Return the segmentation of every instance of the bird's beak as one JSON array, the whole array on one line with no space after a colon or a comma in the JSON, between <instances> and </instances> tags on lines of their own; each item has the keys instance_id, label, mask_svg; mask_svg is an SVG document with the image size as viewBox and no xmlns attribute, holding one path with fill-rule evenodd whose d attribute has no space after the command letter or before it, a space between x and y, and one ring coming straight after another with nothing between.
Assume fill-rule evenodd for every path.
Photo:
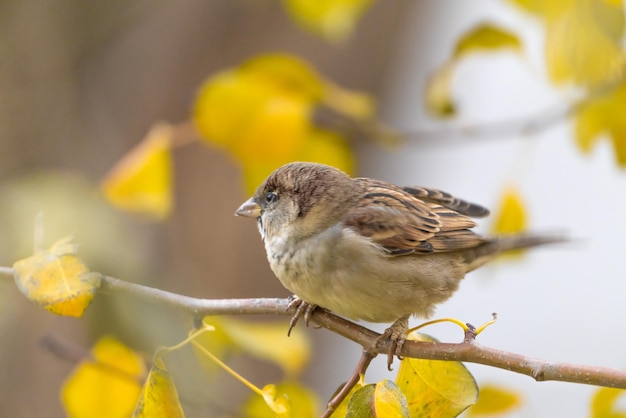
<instances>
[{"instance_id":1,"label":"bird's beak","mask_svg":"<svg viewBox=\"0 0 626 418\"><path fill-rule=\"evenodd\" d=\"M251 198L245 202L235 211L235 215L238 216L257 218L261 217L261 207Z\"/></svg>"}]
</instances>

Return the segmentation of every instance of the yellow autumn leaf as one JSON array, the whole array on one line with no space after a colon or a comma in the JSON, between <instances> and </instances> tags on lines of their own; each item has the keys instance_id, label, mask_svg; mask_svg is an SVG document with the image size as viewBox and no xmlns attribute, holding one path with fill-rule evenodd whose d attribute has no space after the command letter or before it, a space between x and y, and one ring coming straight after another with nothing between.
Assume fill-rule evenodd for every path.
<instances>
[{"instance_id":1,"label":"yellow autumn leaf","mask_svg":"<svg viewBox=\"0 0 626 418\"><path fill-rule=\"evenodd\" d=\"M618 78L624 73L626 61L621 42L624 34L624 12L622 4L613 4L598 0L589 1L578 0L562 14L546 21L547 30L546 47L545 52L549 76L554 82L561 83L571 81L579 85L592 86L599 85Z\"/></svg>"},{"instance_id":2,"label":"yellow autumn leaf","mask_svg":"<svg viewBox=\"0 0 626 418\"><path fill-rule=\"evenodd\" d=\"M107 175L101 183L101 189L104 195L111 204L123 210L149 216L159 220L168 216L173 206L172 191L172 177L171 144L173 128L169 125L160 124L153 127L141 143L124 156Z\"/></svg>"},{"instance_id":3,"label":"yellow autumn leaf","mask_svg":"<svg viewBox=\"0 0 626 418\"><path fill-rule=\"evenodd\" d=\"M450 117L455 115L457 110L452 97L452 83L457 61L451 60L436 71L429 77L426 87L425 97L424 97L426 109L432 114L439 117Z\"/></svg>"},{"instance_id":4,"label":"yellow autumn leaf","mask_svg":"<svg viewBox=\"0 0 626 418\"><path fill-rule=\"evenodd\" d=\"M521 195L517 189L513 187L508 187L502 194L494 220L492 227L492 232L496 234L509 234L523 232L527 227L527 219L525 206Z\"/></svg>"},{"instance_id":5,"label":"yellow autumn leaf","mask_svg":"<svg viewBox=\"0 0 626 418\"><path fill-rule=\"evenodd\" d=\"M184 417L184 413L182 409L176 388L172 380L170 375L161 359L155 359L142 390L133 414L133 418L173 418Z\"/></svg>"},{"instance_id":6,"label":"yellow autumn leaf","mask_svg":"<svg viewBox=\"0 0 626 418\"><path fill-rule=\"evenodd\" d=\"M315 393L298 382L288 381L266 387L268 390L267 394L269 398L273 398L280 393L279 400L287 404L284 408L290 411L297 411L297 418L317 418L320 414L320 401ZM244 403L242 410L242 416L253 418L272 418L276 417L276 413L268 405L265 398L254 394Z\"/></svg>"},{"instance_id":7,"label":"yellow autumn leaf","mask_svg":"<svg viewBox=\"0 0 626 418\"><path fill-rule=\"evenodd\" d=\"M366 385L358 389L352 396L348 404L346 418L371 418L396 417L400 418L404 417L409 418L409 412L406 399L403 393L395 383L386 379L374 384Z\"/></svg>"},{"instance_id":8,"label":"yellow autumn leaf","mask_svg":"<svg viewBox=\"0 0 626 418\"><path fill-rule=\"evenodd\" d=\"M452 96L452 83L455 71L461 59L472 53L483 52L493 52L505 50L521 51L521 43L519 38L510 32L491 24L482 24L463 34L457 41L452 55L449 60L431 75L426 86L425 103L427 110L435 116L444 117L452 116L457 112Z\"/></svg>"},{"instance_id":9,"label":"yellow autumn leaf","mask_svg":"<svg viewBox=\"0 0 626 418\"><path fill-rule=\"evenodd\" d=\"M544 18L551 18L560 15L569 8L571 8L577 0L554 0L550 1L540 0L509 0L510 2L519 6L527 11L538 15Z\"/></svg>"},{"instance_id":10,"label":"yellow autumn leaf","mask_svg":"<svg viewBox=\"0 0 626 418\"><path fill-rule=\"evenodd\" d=\"M626 60L622 45L625 24L624 11L622 0L561 0L555 1L533 0L509 0L524 9L541 17L546 27L546 34L545 54L548 73L552 81L556 83L572 82L579 85L592 86L603 84L621 77L625 70Z\"/></svg>"},{"instance_id":11,"label":"yellow autumn leaf","mask_svg":"<svg viewBox=\"0 0 626 418\"><path fill-rule=\"evenodd\" d=\"M304 28L330 41L341 41L351 34L363 13L371 6L372 0L283 0L284 6L294 20Z\"/></svg>"},{"instance_id":12,"label":"yellow autumn leaf","mask_svg":"<svg viewBox=\"0 0 626 418\"><path fill-rule=\"evenodd\" d=\"M141 391L141 382L145 375L145 367L143 359L120 342L111 337L102 337L94 346L91 351L92 359L81 362L74 370L62 387L61 395L62 403L69 418L126 418L131 415Z\"/></svg>"},{"instance_id":13,"label":"yellow autumn leaf","mask_svg":"<svg viewBox=\"0 0 626 418\"><path fill-rule=\"evenodd\" d=\"M285 325L282 321L273 323L263 322L248 322L222 317L206 317L204 322L213 326L223 332L238 349L258 358L270 361L280 366L288 376L294 376L300 373L309 361L310 355L310 343L305 332L300 329L294 329L288 338Z\"/></svg>"},{"instance_id":14,"label":"yellow autumn leaf","mask_svg":"<svg viewBox=\"0 0 626 418\"><path fill-rule=\"evenodd\" d=\"M200 89L194 108L194 121L204 140L223 147L245 166L253 161L262 161L267 164L276 167L294 159L299 147L308 135L311 127L311 116L314 99L310 96L309 85L302 81L310 78L304 75L299 78L291 71L286 75L277 71L272 72L269 64L248 66L244 65L240 68L229 70L207 80Z\"/></svg>"},{"instance_id":15,"label":"yellow autumn leaf","mask_svg":"<svg viewBox=\"0 0 626 418\"><path fill-rule=\"evenodd\" d=\"M517 408L521 405L521 399L519 394L511 390L492 385L481 385L477 403L468 409L467 414L469 416L491 415L508 413Z\"/></svg>"},{"instance_id":16,"label":"yellow autumn leaf","mask_svg":"<svg viewBox=\"0 0 626 418\"><path fill-rule=\"evenodd\" d=\"M344 167L351 165L352 156L346 141L337 134L320 135L320 131L314 124L313 117L316 107L325 106L359 123L370 122L373 114L373 104L371 98L363 94L346 90L325 80L305 62L289 55L269 54L251 59L234 68L227 70L208 79L200 89L194 106L193 117L195 125L205 142L219 146L230 153L244 169L244 180L248 191L252 191L266 176L283 164L298 160L317 160L322 153L331 160L345 161ZM315 153L315 159L308 156ZM319 162L327 162L324 157Z\"/></svg>"},{"instance_id":17,"label":"yellow autumn leaf","mask_svg":"<svg viewBox=\"0 0 626 418\"><path fill-rule=\"evenodd\" d=\"M353 174L355 170L355 158L345 138L334 132L325 130L317 129L312 132L307 142L301 148L297 160L304 161L318 162L336 167L349 174Z\"/></svg>"},{"instance_id":18,"label":"yellow autumn leaf","mask_svg":"<svg viewBox=\"0 0 626 418\"><path fill-rule=\"evenodd\" d=\"M622 167L626 167L626 119L624 116L624 103L626 103L626 83L624 83L613 91L606 95L595 99L591 101L579 111L576 117L575 124L575 132L577 144L582 151L588 153L592 150L595 143L605 135L612 141L617 163Z\"/></svg>"},{"instance_id":19,"label":"yellow autumn leaf","mask_svg":"<svg viewBox=\"0 0 626 418\"><path fill-rule=\"evenodd\" d=\"M274 53L275 54L266 54L255 57L243 63L239 68L242 71L255 76L264 78L266 82L273 83L283 89L306 96L311 101L320 101L326 93L327 83L309 64L302 60L290 55Z\"/></svg>"},{"instance_id":20,"label":"yellow autumn leaf","mask_svg":"<svg viewBox=\"0 0 626 418\"><path fill-rule=\"evenodd\" d=\"M81 317L93 298L101 283L101 274L90 271L80 258L75 255L77 245L71 242L71 236L54 243L49 249L39 251L33 256L17 261L13 266L15 280L18 288L29 299L37 303L48 311L65 316Z\"/></svg>"},{"instance_id":21,"label":"yellow autumn leaf","mask_svg":"<svg viewBox=\"0 0 626 418\"><path fill-rule=\"evenodd\" d=\"M322 103L329 108L343 115L351 118L357 121L367 121L372 119L375 115L375 104L373 98L368 94L345 89L337 85L327 82L325 86L324 94L322 98Z\"/></svg>"},{"instance_id":22,"label":"yellow autumn leaf","mask_svg":"<svg viewBox=\"0 0 626 418\"><path fill-rule=\"evenodd\" d=\"M520 51L522 47L519 38L511 32L497 26L490 24L482 24L467 32L457 41L453 55L456 59L468 53L474 52L494 50L511 49L515 51Z\"/></svg>"},{"instance_id":23,"label":"yellow autumn leaf","mask_svg":"<svg viewBox=\"0 0 626 418\"><path fill-rule=\"evenodd\" d=\"M397 385L403 392L407 399L410 416L439 417L455 417L477 401L478 393L478 388L473 377L462 363L458 362L405 358L401 362L396 379ZM408 333L407 339L426 342L436 342L433 338L416 332Z\"/></svg>"},{"instance_id":24,"label":"yellow autumn leaf","mask_svg":"<svg viewBox=\"0 0 626 418\"><path fill-rule=\"evenodd\" d=\"M618 402L624 399L625 390L620 389L604 387L597 389L592 399L590 407L590 418L626 418L626 409L619 407Z\"/></svg>"},{"instance_id":25,"label":"yellow autumn leaf","mask_svg":"<svg viewBox=\"0 0 626 418\"><path fill-rule=\"evenodd\" d=\"M316 129L311 131L309 136L301 145L297 152L289 158L279 163L256 159L247 162L243 167L244 185L248 194L252 194L256 189L265 179L270 174L281 165L293 161L305 161L321 163L336 167L350 174L354 173L355 169L355 158L345 138L333 132L319 129Z\"/></svg>"}]
</instances>

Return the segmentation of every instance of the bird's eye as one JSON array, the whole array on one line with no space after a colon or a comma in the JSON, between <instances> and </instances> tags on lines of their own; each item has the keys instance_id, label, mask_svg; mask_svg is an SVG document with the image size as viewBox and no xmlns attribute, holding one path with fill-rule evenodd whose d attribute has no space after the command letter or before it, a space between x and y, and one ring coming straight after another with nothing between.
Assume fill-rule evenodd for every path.
<instances>
[{"instance_id":1,"label":"bird's eye","mask_svg":"<svg viewBox=\"0 0 626 418\"><path fill-rule=\"evenodd\" d=\"M266 201L269 203L275 202L278 198L278 195L274 192L267 192L265 196Z\"/></svg>"}]
</instances>

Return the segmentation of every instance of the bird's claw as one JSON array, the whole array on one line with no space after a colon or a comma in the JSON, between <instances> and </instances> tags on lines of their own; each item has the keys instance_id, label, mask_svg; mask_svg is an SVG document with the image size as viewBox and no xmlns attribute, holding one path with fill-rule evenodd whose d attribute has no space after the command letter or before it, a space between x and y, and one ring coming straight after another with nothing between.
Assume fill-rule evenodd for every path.
<instances>
[{"instance_id":1,"label":"bird's claw","mask_svg":"<svg viewBox=\"0 0 626 418\"><path fill-rule=\"evenodd\" d=\"M379 342L388 341L390 342L387 354L387 367L390 372L392 369L392 365L395 355L400 360L404 359L400 355L405 342L406 342L406 336L408 329L408 316L399 319L391 326L385 330L378 340Z\"/></svg>"},{"instance_id":2,"label":"bird's claw","mask_svg":"<svg viewBox=\"0 0 626 418\"><path fill-rule=\"evenodd\" d=\"M296 309L296 310L290 321L290 325L287 336L290 336L292 330L296 325L298 321L301 317L304 317L305 325L308 327L312 315L317 306L306 302L294 295L292 296L287 309Z\"/></svg>"}]
</instances>

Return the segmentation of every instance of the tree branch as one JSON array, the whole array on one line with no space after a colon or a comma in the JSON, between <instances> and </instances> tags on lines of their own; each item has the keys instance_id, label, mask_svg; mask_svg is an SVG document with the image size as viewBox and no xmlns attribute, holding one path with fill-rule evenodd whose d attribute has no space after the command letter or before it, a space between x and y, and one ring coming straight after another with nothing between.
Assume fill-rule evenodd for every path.
<instances>
[{"instance_id":1,"label":"tree branch","mask_svg":"<svg viewBox=\"0 0 626 418\"><path fill-rule=\"evenodd\" d=\"M409 341L405 343L400 354L405 357L436 360L458 361L481 364L511 371L529 376L538 381L560 381L626 389L626 371L609 368L548 361L482 346L471 336L460 343L432 343ZM232 299L202 299L185 296L105 276L102 282L101 291L113 295L127 295L180 310L196 318L211 315L252 315L257 314L290 315L294 313L288 309L288 299L274 298ZM361 345L364 351L373 355L386 354L389 349L389 341L379 340L380 334L321 309L316 309L310 320L321 326ZM0 279L13 279L13 269L6 267L0 267Z\"/></svg>"}]
</instances>

